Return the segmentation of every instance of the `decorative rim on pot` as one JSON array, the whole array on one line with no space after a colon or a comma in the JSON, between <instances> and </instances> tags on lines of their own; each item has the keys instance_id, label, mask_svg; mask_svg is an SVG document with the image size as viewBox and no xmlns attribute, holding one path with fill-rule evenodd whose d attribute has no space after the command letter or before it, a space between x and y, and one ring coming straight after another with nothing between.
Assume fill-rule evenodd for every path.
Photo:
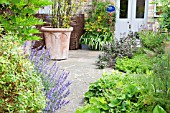
<instances>
[{"instance_id":1,"label":"decorative rim on pot","mask_svg":"<svg viewBox=\"0 0 170 113\"><path fill-rule=\"evenodd\" d=\"M45 27L41 27L41 31L50 32L56 32L54 31L61 32L68 32L73 31L73 27L67 28L53 28L50 26L43 26Z\"/></svg>"}]
</instances>

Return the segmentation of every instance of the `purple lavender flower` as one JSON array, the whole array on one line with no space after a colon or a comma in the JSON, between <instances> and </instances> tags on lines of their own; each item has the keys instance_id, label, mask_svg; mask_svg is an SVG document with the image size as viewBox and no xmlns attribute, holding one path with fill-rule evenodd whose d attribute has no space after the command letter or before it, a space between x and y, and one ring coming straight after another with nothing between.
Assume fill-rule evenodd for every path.
<instances>
[{"instance_id":1,"label":"purple lavender flower","mask_svg":"<svg viewBox=\"0 0 170 113\"><path fill-rule=\"evenodd\" d=\"M36 72L41 75L42 80L44 88L43 90L46 96L46 101L47 99L46 106L43 112L46 113L52 113L59 109L63 106L67 105L70 102L64 99L70 94L70 90L69 87L71 84L71 82L66 80L69 74L69 73L64 70L60 70L58 66L57 67L57 62L54 62L53 65L50 65L49 50L45 50L45 47L43 47L42 50L38 51L37 49L32 49L29 57L28 58L33 62L34 66Z\"/></svg>"}]
</instances>

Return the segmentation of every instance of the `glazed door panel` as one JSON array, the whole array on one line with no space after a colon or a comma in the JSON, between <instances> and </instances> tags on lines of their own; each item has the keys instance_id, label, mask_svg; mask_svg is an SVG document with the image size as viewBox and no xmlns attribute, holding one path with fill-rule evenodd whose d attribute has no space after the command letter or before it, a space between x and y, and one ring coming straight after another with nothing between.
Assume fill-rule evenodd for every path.
<instances>
[{"instance_id":1,"label":"glazed door panel","mask_svg":"<svg viewBox=\"0 0 170 113\"><path fill-rule=\"evenodd\" d=\"M148 0L116 0L116 26L115 37L118 39L124 36L127 36L130 31L136 32L137 31L142 28L142 26L146 24L147 22L147 16L148 12L147 14L148 6Z\"/></svg>"}]
</instances>

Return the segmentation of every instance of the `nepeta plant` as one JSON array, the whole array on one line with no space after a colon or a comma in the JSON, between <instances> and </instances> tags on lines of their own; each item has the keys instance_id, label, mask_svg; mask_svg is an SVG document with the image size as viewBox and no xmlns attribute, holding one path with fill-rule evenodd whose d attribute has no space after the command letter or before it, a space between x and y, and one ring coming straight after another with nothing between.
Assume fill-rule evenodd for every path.
<instances>
[{"instance_id":1,"label":"nepeta plant","mask_svg":"<svg viewBox=\"0 0 170 113\"><path fill-rule=\"evenodd\" d=\"M69 74L69 73L64 70L60 70L58 66L57 67L57 62L55 62L51 63L50 60L49 55L49 51L47 50L43 47L43 49L39 51L37 51L38 47L37 49L32 49L30 55L29 54L29 59L33 62L34 66L34 68L41 76L43 82L44 90L46 97L46 106L43 112L46 113L52 113L59 109L63 106L69 103L70 102L66 100L66 97L70 94L70 90L69 87L71 83L71 82L66 80Z\"/></svg>"}]
</instances>

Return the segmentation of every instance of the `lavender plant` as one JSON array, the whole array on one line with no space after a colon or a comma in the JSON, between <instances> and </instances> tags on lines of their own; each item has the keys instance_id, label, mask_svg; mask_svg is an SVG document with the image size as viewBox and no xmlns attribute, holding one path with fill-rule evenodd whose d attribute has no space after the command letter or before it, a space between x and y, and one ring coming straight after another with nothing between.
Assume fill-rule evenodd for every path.
<instances>
[{"instance_id":1,"label":"lavender plant","mask_svg":"<svg viewBox=\"0 0 170 113\"><path fill-rule=\"evenodd\" d=\"M43 82L42 82L44 87L44 91L46 96L46 107L45 107L43 112L46 113L52 113L59 109L63 106L69 103L69 101L65 98L70 94L70 90L69 87L71 83L71 82L66 80L69 74L69 73L64 70L60 70L58 66L56 61L52 63L50 61L49 55L49 51L44 49L46 48L44 47L41 49L43 50L37 51L38 48L34 49L32 49L30 55L28 55L28 58L32 61L34 65L34 69L40 74Z\"/></svg>"}]
</instances>

